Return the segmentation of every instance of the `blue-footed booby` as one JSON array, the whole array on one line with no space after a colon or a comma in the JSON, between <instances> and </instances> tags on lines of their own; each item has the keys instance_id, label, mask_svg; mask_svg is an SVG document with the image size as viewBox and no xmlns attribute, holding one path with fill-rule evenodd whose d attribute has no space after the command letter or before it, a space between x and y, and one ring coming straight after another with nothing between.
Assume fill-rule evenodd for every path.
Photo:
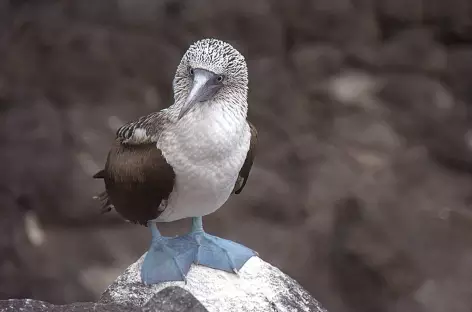
<instances>
[{"instance_id":1,"label":"blue-footed booby","mask_svg":"<svg viewBox=\"0 0 472 312\"><path fill-rule=\"evenodd\" d=\"M141 268L141 278L144 284L184 280L192 263L230 272L236 272L256 253L243 245L208 234L203 230L202 217L219 209L233 193L239 194L245 186L254 160L257 132L255 128L247 119L248 70L243 55L226 42L214 39L204 39L191 44L178 65L173 82L174 104L124 125L117 130L116 137L107 158L105 168L93 176L104 180L106 191L97 196L103 203L102 211L108 211L113 208L126 220L150 227L152 234L152 241ZM188 234L171 238L162 236L155 223L176 221L184 218L192 218L192 228Z\"/></svg>"}]
</instances>

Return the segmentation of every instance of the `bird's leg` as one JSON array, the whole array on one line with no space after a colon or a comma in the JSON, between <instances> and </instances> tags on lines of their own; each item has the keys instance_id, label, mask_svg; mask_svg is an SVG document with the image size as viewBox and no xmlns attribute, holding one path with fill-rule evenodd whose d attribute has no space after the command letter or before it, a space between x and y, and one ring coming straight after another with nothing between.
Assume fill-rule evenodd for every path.
<instances>
[{"instance_id":1,"label":"bird's leg","mask_svg":"<svg viewBox=\"0 0 472 312\"><path fill-rule=\"evenodd\" d=\"M186 254L189 250L180 248L182 246L173 246L169 243L174 239L162 236L157 227L155 222L151 221L147 223L151 230L152 236L152 240L150 248L146 254L141 269L141 278L143 283L147 285L167 281L185 281L185 277L188 272L193 261Z\"/></svg>"},{"instance_id":2,"label":"bird's leg","mask_svg":"<svg viewBox=\"0 0 472 312\"><path fill-rule=\"evenodd\" d=\"M193 217L192 220L192 225L191 232L194 233L200 232L204 232L203 228L202 217Z\"/></svg>"},{"instance_id":3,"label":"bird's leg","mask_svg":"<svg viewBox=\"0 0 472 312\"><path fill-rule=\"evenodd\" d=\"M195 263L210 267L216 269L237 273L240 268L253 256L257 255L254 251L244 246L229 240L223 239L204 232L202 222L202 217L194 217L192 220L192 230L188 235L194 239L198 247L195 258Z\"/></svg>"}]
</instances>

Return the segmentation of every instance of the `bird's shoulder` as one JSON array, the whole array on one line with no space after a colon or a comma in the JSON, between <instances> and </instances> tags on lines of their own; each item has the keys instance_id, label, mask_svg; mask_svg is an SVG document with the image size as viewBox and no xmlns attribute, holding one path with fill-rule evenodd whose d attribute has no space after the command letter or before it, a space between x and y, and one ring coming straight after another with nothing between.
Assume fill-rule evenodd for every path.
<instances>
[{"instance_id":1,"label":"bird's shoulder","mask_svg":"<svg viewBox=\"0 0 472 312\"><path fill-rule=\"evenodd\" d=\"M163 110L146 115L125 124L118 129L116 133L116 137L121 143L130 145L154 143L158 140L159 136L166 127L171 121L170 117L166 110Z\"/></svg>"}]
</instances>

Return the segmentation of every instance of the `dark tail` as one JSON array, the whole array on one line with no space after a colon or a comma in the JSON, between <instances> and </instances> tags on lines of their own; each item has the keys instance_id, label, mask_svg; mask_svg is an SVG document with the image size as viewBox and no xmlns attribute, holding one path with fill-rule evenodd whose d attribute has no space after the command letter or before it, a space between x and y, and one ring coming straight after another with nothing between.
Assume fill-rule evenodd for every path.
<instances>
[{"instance_id":1,"label":"dark tail","mask_svg":"<svg viewBox=\"0 0 472 312\"><path fill-rule=\"evenodd\" d=\"M102 205L101 206L100 213L103 214L111 211L114 207L110 200L110 199L106 191L105 191L97 195L92 198L95 199L101 202Z\"/></svg>"},{"instance_id":2,"label":"dark tail","mask_svg":"<svg viewBox=\"0 0 472 312\"><path fill-rule=\"evenodd\" d=\"M103 169L101 170L94 175L93 178L98 179L104 179L105 175L105 170Z\"/></svg>"},{"instance_id":3,"label":"dark tail","mask_svg":"<svg viewBox=\"0 0 472 312\"><path fill-rule=\"evenodd\" d=\"M100 201L102 205L101 206L100 213L103 214L111 211L114 207L110 200L108 195L106 191L105 191L92 198ZM100 171L96 173L93 177L93 178L98 179L104 179L105 175L105 170L100 170Z\"/></svg>"}]
</instances>

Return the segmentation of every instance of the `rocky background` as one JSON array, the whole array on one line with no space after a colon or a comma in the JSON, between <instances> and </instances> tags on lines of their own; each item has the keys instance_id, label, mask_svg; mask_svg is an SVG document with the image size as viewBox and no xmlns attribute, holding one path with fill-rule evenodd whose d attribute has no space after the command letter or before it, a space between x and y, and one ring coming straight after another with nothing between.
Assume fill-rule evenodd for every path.
<instances>
[{"instance_id":1,"label":"rocky background","mask_svg":"<svg viewBox=\"0 0 472 312\"><path fill-rule=\"evenodd\" d=\"M260 131L260 148L246 190L204 221L209 232L239 241L258 251L262 257L295 278L330 311L346 312L395 311L470 312L472 293L472 3L468 0L247 0L230 1L214 0L0 0L0 299L29 297L58 304L97 299L106 287L147 249L151 237L145 228L123 222L116 214L98 215L99 207L91 198L104 187L90 177L104 165L107 150L117 128L125 122L169 105L172 101L171 82L178 60L193 41L210 35L231 42L247 57L250 73L250 118ZM161 227L166 234L182 233L190 225L186 220Z\"/></svg>"}]
</instances>

